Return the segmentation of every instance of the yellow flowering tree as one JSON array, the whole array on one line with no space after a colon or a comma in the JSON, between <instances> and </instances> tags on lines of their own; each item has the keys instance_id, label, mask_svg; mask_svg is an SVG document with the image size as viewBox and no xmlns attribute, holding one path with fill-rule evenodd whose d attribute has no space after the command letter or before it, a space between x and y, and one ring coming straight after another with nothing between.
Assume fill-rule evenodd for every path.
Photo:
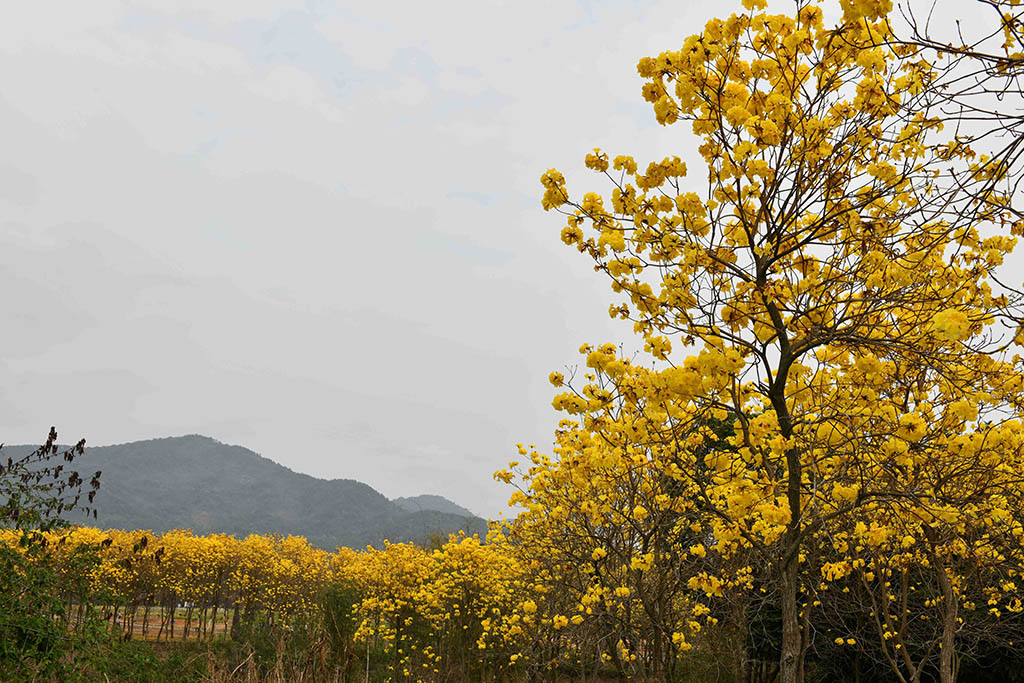
<instances>
[{"instance_id":1,"label":"yellow flowering tree","mask_svg":"<svg viewBox=\"0 0 1024 683\"><path fill-rule=\"evenodd\" d=\"M419 605L418 598L423 585L433 580L437 570L436 565L427 551L414 545L385 543L384 549L368 548L357 556L345 569L346 574L359 588L363 596L357 607L361 622L356 634L357 639L375 639L391 651L390 671L392 678L406 678L412 675L410 667L423 664L421 659L422 634L429 624Z\"/></svg>"},{"instance_id":2,"label":"yellow flowering tree","mask_svg":"<svg viewBox=\"0 0 1024 683\"><path fill-rule=\"evenodd\" d=\"M664 448L665 474L678 482L700 518L692 523L724 557L748 552L769 568L782 620L779 666L783 683L802 681L814 604L809 597L822 576L822 563L840 561L817 551L831 534L865 529L879 546L895 532L884 520L893 517L919 539L934 535L938 548L968 536L966 520L995 508L1012 517L1021 466L1013 441L999 448L999 434L1019 432L1020 360L1003 352L1011 335L1000 334L999 322L1017 325L1016 295L1000 286L996 271L1024 228L1011 211L1009 170L1004 160L986 156L943 130L936 67L914 46L890 43L889 2L843 0L843 24L826 28L818 5L800 0L793 15L767 15L763 0L743 0L748 12L714 20L677 50L639 61L643 92L663 126L688 121L698 139L704 173L688 182L686 163L674 156L645 165L595 149L584 163L611 183L611 193L569 194L563 175L553 168L542 176L544 207L567 215L561 239L594 261L620 298L609 312L630 321L654 362L646 369L607 346L582 350L593 373L554 400L556 406L614 445ZM713 599L724 584L740 584L745 567L691 576L690 588ZM719 446L710 426L717 421L735 424L726 449ZM630 407L616 415L607 408L620 403ZM532 476L547 479L547 467Z\"/></svg>"},{"instance_id":3,"label":"yellow flowering tree","mask_svg":"<svg viewBox=\"0 0 1024 683\"><path fill-rule=\"evenodd\" d=\"M622 427L636 424L635 406L621 399L609 404L582 395L579 400L594 403L595 411L578 420L564 420L556 434L555 458L521 447L521 455L530 458L529 468L513 463L511 469L495 473L499 479L522 486L509 502L524 508L508 526L509 537L523 556L537 566L529 603L539 613L531 616L520 606L518 619L536 618L540 627L563 634L566 645L550 650L583 668L600 666L602 659L611 662L621 675L638 675L648 670L658 677L673 677L681 653L690 649L689 635L700 630L709 610L701 603L687 599L689 581L710 563L691 491L682 490L686 483L668 473L677 465L672 449L645 445ZM726 583L715 586L719 596ZM721 559L712 547L711 557Z\"/></svg>"},{"instance_id":4,"label":"yellow flowering tree","mask_svg":"<svg viewBox=\"0 0 1024 683\"><path fill-rule=\"evenodd\" d=\"M488 647L485 626L517 603L524 570L518 558L501 535L493 535L485 544L478 537L453 536L431 555L437 569L431 581L422 585L416 601L430 625L430 656L435 672L440 665L451 674L466 680L481 678L507 666L509 655L504 647Z\"/></svg>"}]
</instances>

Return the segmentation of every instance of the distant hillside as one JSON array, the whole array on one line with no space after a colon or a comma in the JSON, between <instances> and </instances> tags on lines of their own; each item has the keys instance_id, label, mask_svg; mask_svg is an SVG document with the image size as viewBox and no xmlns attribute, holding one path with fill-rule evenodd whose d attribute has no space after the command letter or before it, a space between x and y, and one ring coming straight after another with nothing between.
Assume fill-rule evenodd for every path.
<instances>
[{"instance_id":1,"label":"distant hillside","mask_svg":"<svg viewBox=\"0 0 1024 683\"><path fill-rule=\"evenodd\" d=\"M392 499L392 502L408 512L433 511L473 518L474 514L468 510L441 496L425 494L417 496Z\"/></svg>"},{"instance_id":2,"label":"distant hillside","mask_svg":"<svg viewBox=\"0 0 1024 683\"><path fill-rule=\"evenodd\" d=\"M95 502L99 517L92 524L107 528L146 529L158 532L187 527L198 533L222 532L242 536L253 532L303 535L316 545L331 550L336 546L362 547L381 544L384 538L394 542L416 541L461 530L484 535L487 523L447 500L432 495L460 512L432 509L405 509L365 484L347 479L325 480L294 472L243 447L226 445L208 437L194 435L88 448L83 456L76 459L73 467L83 474L101 470L101 488ZM0 452L9 457L16 457L34 448L29 446L5 446Z\"/></svg>"}]
</instances>

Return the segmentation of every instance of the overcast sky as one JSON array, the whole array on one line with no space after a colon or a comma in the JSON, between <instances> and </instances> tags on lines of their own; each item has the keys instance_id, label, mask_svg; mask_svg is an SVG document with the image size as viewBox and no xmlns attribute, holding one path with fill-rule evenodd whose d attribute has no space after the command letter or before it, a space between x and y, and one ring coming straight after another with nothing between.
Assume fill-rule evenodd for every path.
<instances>
[{"instance_id":1,"label":"overcast sky","mask_svg":"<svg viewBox=\"0 0 1024 683\"><path fill-rule=\"evenodd\" d=\"M92 446L195 432L250 448L301 473L362 480L390 497L436 492L487 516L502 510L510 491L490 476L514 457L517 440L549 447L555 422L547 374L576 362L580 343L613 341L635 350L630 325L606 317L612 294L583 257L560 243L561 217L541 210L539 174L557 165L577 188L606 189L582 170L582 158L593 146L646 159L693 155L687 126L659 127L639 94L638 58L677 47L712 15L740 10L739 0L619 2L552 0L393 2L230 0L90 2L22 2L0 22L0 222L0 321L0 441L39 443L52 423L67 442L85 437Z\"/></svg>"}]
</instances>

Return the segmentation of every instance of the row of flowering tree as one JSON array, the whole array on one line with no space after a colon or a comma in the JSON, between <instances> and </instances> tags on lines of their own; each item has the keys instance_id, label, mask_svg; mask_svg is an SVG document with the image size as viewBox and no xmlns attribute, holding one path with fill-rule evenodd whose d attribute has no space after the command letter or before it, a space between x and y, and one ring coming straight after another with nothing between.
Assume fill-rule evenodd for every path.
<instances>
[{"instance_id":1,"label":"row of flowering tree","mask_svg":"<svg viewBox=\"0 0 1024 683\"><path fill-rule=\"evenodd\" d=\"M515 497L528 508L502 532L496 528L488 541L455 536L433 551L412 544L387 544L381 549L322 551L295 537L196 535L183 531L156 534L79 528L47 535L48 561L57 571L86 572L85 577L67 577L57 585L90 587L66 594L69 612L84 608L83 597L96 601L126 633L155 640L227 637L253 620L281 636L294 627L332 641L337 664L350 673L364 666L393 680L521 680L568 674L673 681L714 676L739 681L772 681L780 667L771 661L781 645L780 595L769 566L737 536L702 526L700 505L686 504L677 476L663 476L661 454L611 447L568 425L559 434L559 462L526 450L528 492ZM1017 552L1005 539L988 536L967 548L890 522L861 520L801 559L821 574L801 591L803 627L818 635L809 648L819 678L857 671L859 680L922 680L945 647L951 608L956 626L952 648L961 658L987 648L1004 651L1023 635ZM726 451L732 424L715 424L707 438ZM17 546L19 536L5 533L3 541ZM979 518L975 528L999 526ZM1010 655L1003 670L1021 663Z\"/></svg>"},{"instance_id":2,"label":"row of flowering tree","mask_svg":"<svg viewBox=\"0 0 1024 683\"><path fill-rule=\"evenodd\" d=\"M526 573L520 557L498 533L488 544L475 537L453 536L432 551L413 544L387 544L381 549L323 551L310 545L303 537L199 535L185 529L163 533L77 527L40 533L45 552L32 556L61 575L69 614L100 606L108 619L130 637L157 640L208 639L234 636L254 624L282 635L296 627L315 631L318 637L335 639L334 650L351 660L358 650L374 654L374 666L386 669L393 678L428 678L441 672L469 678L512 667L518 659L507 647L489 647L483 642L484 624L497 615L511 614L519 604ZM16 550L22 547L20 531L0 530L0 543Z\"/></svg>"},{"instance_id":3,"label":"row of flowering tree","mask_svg":"<svg viewBox=\"0 0 1024 683\"><path fill-rule=\"evenodd\" d=\"M201 536L186 530L155 535L146 531L123 531L76 527L46 533L47 560L60 571L86 572L92 600L102 602L108 611L107 618L130 634L135 633L147 639L206 638L238 627L240 619L249 620L258 615L272 621L315 609L319 594L330 574L331 555L308 544L304 538L251 535L243 539L221 534ZM0 532L0 541L16 547L20 536L14 532ZM84 608L77 594L68 594L69 612ZM69 561L85 551L94 554L94 562L84 564ZM75 585L74 577L67 576L64 585Z\"/></svg>"}]
</instances>

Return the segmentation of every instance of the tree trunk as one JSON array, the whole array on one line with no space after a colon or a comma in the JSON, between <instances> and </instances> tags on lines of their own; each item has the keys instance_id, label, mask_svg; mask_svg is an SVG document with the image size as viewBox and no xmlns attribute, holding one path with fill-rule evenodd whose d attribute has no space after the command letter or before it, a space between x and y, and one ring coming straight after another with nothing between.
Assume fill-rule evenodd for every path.
<instances>
[{"instance_id":1,"label":"tree trunk","mask_svg":"<svg viewBox=\"0 0 1024 683\"><path fill-rule=\"evenodd\" d=\"M731 602L731 620L735 636L730 639L732 648L731 656L732 662L732 678L737 683L749 683L752 675L751 666L751 654L749 650L750 641L745 602L736 596Z\"/></svg>"},{"instance_id":2,"label":"tree trunk","mask_svg":"<svg viewBox=\"0 0 1024 683\"><path fill-rule=\"evenodd\" d=\"M924 525L923 530L930 546L929 554L943 598L942 618L942 629L939 654L939 673L941 683L955 683L956 674L955 667L955 635L957 627L958 601L944 563L937 552L939 544L938 534L930 525Z\"/></svg>"},{"instance_id":3,"label":"tree trunk","mask_svg":"<svg viewBox=\"0 0 1024 683\"><path fill-rule=\"evenodd\" d=\"M958 603L945 567L939 564L936 569L944 600L942 616L943 621L939 655L939 671L941 683L955 683L956 674L954 665L955 653L955 634L957 626Z\"/></svg>"},{"instance_id":4,"label":"tree trunk","mask_svg":"<svg viewBox=\"0 0 1024 683\"><path fill-rule=\"evenodd\" d=\"M236 638L239 626L240 618L240 606L238 602L235 602L231 625L230 630L230 634L232 639Z\"/></svg>"},{"instance_id":5,"label":"tree trunk","mask_svg":"<svg viewBox=\"0 0 1024 683\"><path fill-rule=\"evenodd\" d=\"M800 449L790 447L784 455L787 474L786 496L790 512L790 518L783 539L780 566L780 592L782 624L782 637L779 667L780 683L803 683L804 674L803 665L804 642L802 637L798 604L799 587L798 582L800 556L802 513L801 504L802 466ZM779 335L781 356L775 380L770 391L770 400L778 418L781 434L788 439L794 434L785 394L786 377L793 360L780 315L775 311L772 317Z\"/></svg>"},{"instance_id":6,"label":"tree trunk","mask_svg":"<svg viewBox=\"0 0 1024 683\"><path fill-rule=\"evenodd\" d=\"M782 619L782 639L780 657L780 683L803 683L803 645L800 625L798 603L798 558L795 552L782 567L780 585L780 592Z\"/></svg>"},{"instance_id":7,"label":"tree trunk","mask_svg":"<svg viewBox=\"0 0 1024 683\"><path fill-rule=\"evenodd\" d=\"M666 680L664 663L662 648L662 636L659 632L654 632L651 645L650 660L650 664L652 668L652 674L656 680Z\"/></svg>"}]
</instances>

